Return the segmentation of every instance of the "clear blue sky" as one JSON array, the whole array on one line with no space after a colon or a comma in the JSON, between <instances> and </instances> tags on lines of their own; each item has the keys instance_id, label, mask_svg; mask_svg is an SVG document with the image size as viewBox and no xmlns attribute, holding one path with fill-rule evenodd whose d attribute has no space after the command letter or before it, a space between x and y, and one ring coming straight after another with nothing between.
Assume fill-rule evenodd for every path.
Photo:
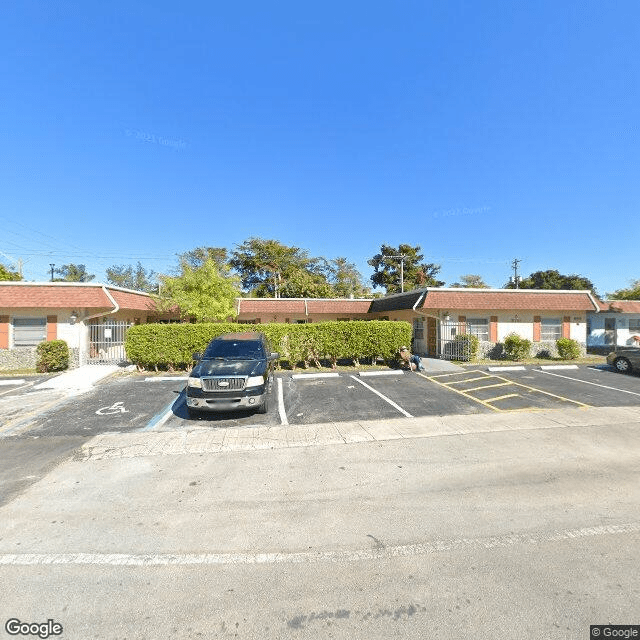
<instances>
[{"instance_id":1,"label":"clear blue sky","mask_svg":"<svg viewBox=\"0 0 640 640\"><path fill-rule=\"evenodd\" d=\"M349 257L367 279L372 273L366 262L384 242L420 244L426 260L442 264L440 277L450 284L466 273L478 273L497 288L509 280L511 259L520 257L522 274L552 268L589 277L601 293L624 287L640 275L638 260L640 241L640 5L637 0L516 3L512 0L389 2L194 2L40 2L24 0L4 4L0 18L0 251L24 261L27 280L47 280L49 264L82 263L102 281L107 266L140 262L163 273L176 265L175 254L203 245L232 247L253 235L306 248L312 256Z\"/></svg>"}]
</instances>

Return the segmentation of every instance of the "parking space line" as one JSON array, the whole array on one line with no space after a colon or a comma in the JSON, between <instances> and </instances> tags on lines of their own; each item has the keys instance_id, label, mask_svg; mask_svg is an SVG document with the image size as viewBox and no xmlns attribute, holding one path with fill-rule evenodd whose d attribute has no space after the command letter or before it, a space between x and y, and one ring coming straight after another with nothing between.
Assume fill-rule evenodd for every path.
<instances>
[{"instance_id":1,"label":"parking space line","mask_svg":"<svg viewBox=\"0 0 640 640\"><path fill-rule=\"evenodd\" d=\"M512 393L514 394L508 394L494 398L486 400L486 402L491 403L495 402L509 398L515 397L519 397L519 394L518 394Z\"/></svg>"},{"instance_id":2,"label":"parking space line","mask_svg":"<svg viewBox=\"0 0 640 640\"><path fill-rule=\"evenodd\" d=\"M400 370L383 370L381 371L367 371L359 372L359 377L369 377L391 375L404 375L404 371Z\"/></svg>"},{"instance_id":3,"label":"parking space line","mask_svg":"<svg viewBox=\"0 0 640 640\"><path fill-rule=\"evenodd\" d=\"M542 371L540 372L549 375L565 378L573 381L591 385L601 387L607 389L638 396L640 396L640 393L622 389L617 388L588 381L582 380L568 376L563 375L554 373L547 371Z\"/></svg>"},{"instance_id":4,"label":"parking space line","mask_svg":"<svg viewBox=\"0 0 640 640\"><path fill-rule=\"evenodd\" d=\"M414 417L393 401L364 382L355 376L350 375L351 378L356 381L360 384L367 388L387 402L395 408L405 416L410 418Z\"/></svg>"},{"instance_id":5,"label":"parking space line","mask_svg":"<svg viewBox=\"0 0 640 640\"><path fill-rule=\"evenodd\" d=\"M24 379L11 379L7 380L0 380L0 386L4 386L19 385L23 384L27 381Z\"/></svg>"},{"instance_id":6,"label":"parking space line","mask_svg":"<svg viewBox=\"0 0 640 640\"><path fill-rule=\"evenodd\" d=\"M447 383L440 382L434 378L443 376L438 376L430 377L420 373L416 374L444 388L464 396L469 399L473 401L481 404L485 406L493 411L499 412L503 412L503 410L493 406L489 403L475 397L459 389L452 387ZM450 375L449 373L444 375Z\"/></svg>"},{"instance_id":7,"label":"parking space line","mask_svg":"<svg viewBox=\"0 0 640 640\"><path fill-rule=\"evenodd\" d=\"M9 389L0 393L0 396L14 392L18 390L26 388L33 385L35 383L33 382L29 382L21 386Z\"/></svg>"},{"instance_id":8,"label":"parking space line","mask_svg":"<svg viewBox=\"0 0 640 640\"><path fill-rule=\"evenodd\" d=\"M282 426L283 425L289 425L284 406L283 387L282 378L278 377L277 380L277 393L278 411Z\"/></svg>"},{"instance_id":9,"label":"parking space line","mask_svg":"<svg viewBox=\"0 0 640 640\"><path fill-rule=\"evenodd\" d=\"M463 384L465 383L478 381L487 379L484 377L476 377L478 378L473 378L461 380L453 381L446 384Z\"/></svg>"},{"instance_id":10,"label":"parking space line","mask_svg":"<svg viewBox=\"0 0 640 640\"><path fill-rule=\"evenodd\" d=\"M174 413L173 408L177 410L184 401L184 397L181 397L176 400L174 400L158 414L152 418L146 426L138 430L144 432L145 432L156 428L163 425Z\"/></svg>"},{"instance_id":11,"label":"parking space line","mask_svg":"<svg viewBox=\"0 0 640 640\"><path fill-rule=\"evenodd\" d=\"M305 379L331 378L340 377L339 373L335 372L327 372L325 373L298 374L293 374L290 378L298 380Z\"/></svg>"},{"instance_id":12,"label":"parking space line","mask_svg":"<svg viewBox=\"0 0 640 640\"><path fill-rule=\"evenodd\" d=\"M590 405L555 394L527 385L504 378L486 373L487 377L492 377L497 378L509 383L529 390L535 392L550 396L551 397L576 404L582 407L588 408ZM560 375L558 374L548 374L551 375ZM548 373L547 371L542 373Z\"/></svg>"},{"instance_id":13,"label":"parking space line","mask_svg":"<svg viewBox=\"0 0 640 640\"><path fill-rule=\"evenodd\" d=\"M502 383L490 384L492 385L487 385L476 387L470 389L466 389L465 391L470 392L497 387L503 386L507 386L511 384L510 382L500 382Z\"/></svg>"}]
</instances>

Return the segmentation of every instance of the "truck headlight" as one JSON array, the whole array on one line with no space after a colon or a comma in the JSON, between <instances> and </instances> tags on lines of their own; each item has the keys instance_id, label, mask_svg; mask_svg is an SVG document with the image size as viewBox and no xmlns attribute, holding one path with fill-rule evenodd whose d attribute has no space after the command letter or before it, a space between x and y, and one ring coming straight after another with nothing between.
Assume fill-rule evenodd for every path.
<instances>
[{"instance_id":1,"label":"truck headlight","mask_svg":"<svg viewBox=\"0 0 640 640\"><path fill-rule=\"evenodd\" d=\"M252 376L247 379L246 388L259 386L264 384L264 380L263 376Z\"/></svg>"},{"instance_id":2,"label":"truck headlight","mask_svg":"<svg viewBox=\"0 0 640 640\"><path fill-rule=\"evenodd\" d=\"M201 378L197 377L189 377L187 383L189 387L198 388L202 388L202 383Z\"/></svg>"}]
</instances>

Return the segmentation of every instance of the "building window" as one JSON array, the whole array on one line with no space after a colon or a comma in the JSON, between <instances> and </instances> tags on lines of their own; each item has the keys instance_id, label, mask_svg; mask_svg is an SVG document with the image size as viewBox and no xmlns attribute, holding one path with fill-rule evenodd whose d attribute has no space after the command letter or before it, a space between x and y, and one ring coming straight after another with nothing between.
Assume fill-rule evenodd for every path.
<instances>
[{"instance_id":1,"label":"building window","mask_svg":"<svg viewBox=\"0 0 640 640\"><path fill-rule=\"evenodd\" d=\"M541 341L554 341L562 337L562 318L542 318L541 323Z\"/></svg>"},{"instance_id":2,"label":"building window","mask_svg":"<svg viewBox=\"0 0 640 640\"><path fill-rule=\"evenodd\" d=\"M629 330L630 332L639 333L640 331L640 319L629 319Z\"/></svg>"},{"instance_id":3,"label":"building window","mask_svg":"<svg viewBox=\"0 0 640 640\"><path fill-rule=\"evenodd\" d=\"M14 346L34 346L45 340L47 331L46 318L14 318L13 323L13 329L14 333L13 340Z\"/></svg>"},{"instance_id":4,"label":"building window","mask_svg":"<svg viewBox=\"0 0 640 640\"><path fill-rule=\"evenodd\" d=\"M467 333L470 335L474 335L481 341L489 341L489 321L485 318L470 318L466 320L467 328Z\"/></svg>"},{"instance_id":5,"label":"building window","mask_svg":"<svg viewBox=\"0 0 640 640\"><path fill-rule=\"evenodd\" d=\"M424 340L424 324L422 320L414 319L414 325L413 336L415 340Z\"/></svg>"}]
</instances>

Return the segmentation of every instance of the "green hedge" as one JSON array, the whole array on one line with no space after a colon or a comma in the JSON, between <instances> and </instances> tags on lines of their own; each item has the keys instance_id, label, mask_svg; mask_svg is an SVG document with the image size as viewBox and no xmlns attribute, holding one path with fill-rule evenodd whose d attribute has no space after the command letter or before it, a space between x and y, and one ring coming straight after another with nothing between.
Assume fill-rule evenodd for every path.
<instances>
[{"instance_id":1,"label":"green hedge","mask_svg":"<svg viewBox=\"0 0 640 640\"><path fill-rule=\"evenodd\" d=\"M579 343L575 340L567 338L561 338L556 340L557 351L561 359L568 360L580 358L581 352Z\"/></svg>"},{"instance_id":2,"label":"green hedge","mask_svg":"<svg viewBox=\"0 0 640 640\"><path fill-rule=\"evenodd\" d=\"M532 343L530 340L526 339L515 333L508 334L504 341L504 350L508 359L516 361L523 360L530 357L531 347L532 349Z\"/></svg>"},{"instance_id":3,"label":"green hedge","mask_svg":"<svg viewBox=\"0 0 640 640\"><path fill-rule=\"evenodd\" d=\"M37 355L36 370L42 373L66 370L69 365L69 351L67 343L63 340L54 340L39 343L36 349Z\"/></svg>"},{"instance_id":4,"label":"green hedge","mask_svg":"<svg viewBox=\"0 0 640 640\"><path fill-rule=\"evenodd\" d=\"M141 368L187 368L191 365L193 352L203 351L211 339L224 333L233 332L258 331L264 333L275 351L279 352L281 361L285 361L294 367L301 362L318 364L320 359L329 360L334 367L338 360L351 359L357 365L360 359L379 357L389 360L396 354L400 346L410 344L412 329L407 321L372 321L328 322L312 324L287 324L275 323L254 325L227 323L175 324L148 324L131 327L126 334L125 347L128 359Z\"/></svg>"}]
</instances>

